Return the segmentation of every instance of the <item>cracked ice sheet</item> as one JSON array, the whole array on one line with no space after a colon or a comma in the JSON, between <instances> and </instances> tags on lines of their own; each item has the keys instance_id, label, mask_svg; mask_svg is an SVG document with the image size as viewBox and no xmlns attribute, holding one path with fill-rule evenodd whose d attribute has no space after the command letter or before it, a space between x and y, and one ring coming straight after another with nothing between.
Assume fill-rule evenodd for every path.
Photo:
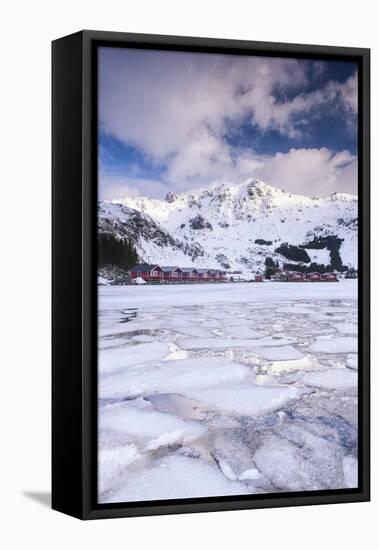
<instances>
[{"instance_id":1,"label":"cracked ice sheet","mask_svg":"<svg viewBox=\"0 0 379 550\"><path fill-rule=\"evenodd\" d=\"M304 357L304 354L295 348L291 346L285 345L286 346L266 347L253 347L255 353L268 360L294 360L299 359Z\"/></svg>"},{"instance_id":2,"label":"cracked ice sheet","mask_svg":"<svg viewBox=\"0 0 379 550\"><path fill-rule=\"evenodd\" d=\"M301 378L302 382L307 385L327 389L338 389L340 390L357 388L357 373L354 371L346 369L340 369L336 368L318 372L304 374Z\"/></svg>"},{"instance_id":3,"label":"cracked ice sheet","mask_svg":"<svg viewBox=\"0 0 379 550\"><path fill-rule=\"evenodd\" d=\"M129 367L111 376L100 377L99 390L99 395L101 399L123 398L132 396L145 395L153 393L179 393L189 388L195 389L220 384L244 382L248 383L254 380L254 375L250 368L235 362L221 358L190 358L149 364L133 367Z\"/></svg>"},{"instance_id":4,"label":"cracked ice sheet","mask_svg":"<svg viewBox=\"0 0 379 550\"><path fill-rule=\"evenodd\" d=\"M99 370L101 374L107 374L112 373L129 366L133 366L140 363L145 363L151 361L157 361L166 357L170 352L170 348L166 343L154 342L152 343L138 344L133 346L102 349L99 354Z\"/></svg>"},{"instance_id":5,"label":"cracked ice sheet","mask_svg":"<svg viewBox=\"0 0 379 550\"><path fill-rule=\"evenodd\" d=\"M276 282L266 282L262 285L241 283L208 285L165 285L164 289L160 285L122 286L99 287L99 304L100 310L107 309L118 309L135 307L148 310L154 307L180 306L226 304L247 302L271 305L275 302L293 300L348 300L357 296L357 280L345 280L338 283L306 284L301 285Z\"/></svg>"},{"instance_id":6,"label":"cracked ice sheet","mask_svg":"<svg viewBox=\"0 0 379 550\"><path fill-rule=\"evenodd\" d=\"M358 344L357 339L358 338L350 337L320 336L310 345L308 349L315 352L328 353L334 354L339 353L347 353L351 352L356 353Z\"/></svg>"},{"instance_id":7,"label":"cracked ice sheet","mask_svg":"<svg viewBox=\"0 0 379 550\"><path fill-rule=\"evenodd\" d=\"M261 285L259 296L247 285L188 288L144 288L137 301L134 287L102 288L107 296L99 322L114 336L113 345L122 346L119 357L137 354L135 332L146 330L152 342L168 345L168 352L161 358L140 354L137 362L111 373L100 375L99 387L110 400L145 395L149 402L139 399L133 401L135 433L129 426L129 432L101 429L99 436L99 459L106 477L107 461L112 461L118 474L105 482L106 489L99 501L117 501L119 492L124 491L122 500L149 499L150 489L144 483L146 472L158 473L156 467L164 469L161 460L173 460L171 474L181 476L177 461L186 449L192 463L208 479L202 480L205 496L212 494L212 483L206 484L215 475L221 484L216 494L234 494L231 485L225 485L225 481L239 484L239 494L285 490L298 490L353 486L356 475L356 405L355 350L348 351L343 341L333 348L333 344L348 336L356 317L356 285L344 281L336 285L305 285L301 288L279 283ZM183 498L195 472L189 465L186 484L179 480L174 498ZM146 435L138 430L142 417L148 425L156 413L164 413L161 421L154 417L155 432ZM137 316L124 323L120 312L122 307L138 307ZM208 340L213 346L182 349L182 344L191 340ZM166 477L161 476L160 498L170 498L170 489L165 487ZM277 312L279 308L305 310L292 315ZM291 460L303 471L297 481ZM274 478L282 466L281 458L286 464L279 481ZM178 425L177 421L197 421L195 425ZM249 329L259 331L260 339L248 334ZM281 455L278 440L288 443ZM274 358L263 357L263 352L281 355ZM100 401L100 414L110 406ZM128 408L130 401L122 401L118 406ZM185 338L185 328L189 328L192 338ZM228 349L231 341L243 344ZM112 340L103 339L105 346L112 346ZM134 445L137 455L125 449ZM263 377L262 385L257 387L256 380ZM239 333L227 332L233 326ZM297 359L291 358L295 352L301 355ZM242 479L233 482L227 476ZM314 376L329 373L320 379ZM268 390L270 394L257 391Z\"/></svg>"},{"instance_id":8,"label":"cracked ice sheet","mask_svg":"<svg viewBox=\"0 0 379 550\"><path fill-rule=\"evenodd\" d=\"M99 427L101 431L107 431L115 435L115 440L119 442L122 434L122 441L125 443L137 442L142 448L153 449L170 444L177 443L187 443L196 439L205 433L206 429L201 423L195 420L184 420L168 414L156 411L150 404L135 405L134 403L123 402L106 406L100 411L99 420Z\"/></svg>"},{"instance_id":9,"label":"cracked ice sheet","mask_svg":"<svg viewBox=\"0 0 379 550\"><path fill-rule=\"evenodd\" d=\"M281 346L285 348L287 344L294 342L294 339L286 338L280 338L276 339L272 338L242 339L236 339L220 337L218 338L189 338L181 340L179 344L181 348L186 350L205 349L213 349L234 348L245 347L256 348L258 345L260 349L264 349L263 346L272 347Z\"/></svg>"},{"instance_id":10,"label":"cracked ice sheet","mask_svg":"<svg viewBox=\"0 0 379 550\"><path fill-rule=\"evenodd\" d=\"M338 331L344 334L351 335L357 335L358 331L358 325L355 323L338 323L334 326Z\"/></svg>"},{"instance_id":11,"label":"cracked ice sheet","mask_svg":"<svg viewBox=\"0 0 379 550\"><path fill-rule=\"evenodd\" d=\"M347 367L351 368L352 369L357 369L358 367L358 358L357 354L349 354L347 358L346 363Z\"/></svg>"},{"instance_id":12,"label":"cracked ice sheet","mask_svg":"<svg viewBox=\"0 0 379 550\"><path fill-rule=\"evenodd\" d=\"M131 464L138 459L139 455L138 451L135 445L131 444L132 445L122 445L109 448L99 448L99 475L98 479L99 485L99 490L100 494L109 489L118 485L120 478L120 474Z\"/></svg>"},{"instance_id":13,"label":"cracked ice sheet","mask_svg":"<svg viewBox=\"0 0 379 550\"><path fill-rule=\"evenodd\" d=\"M314 312L313 311L307 308L294 305L291 306L278 308L276 311L277 313L286 314L307 315L308 315Z\"/></svg>"},{"instance_id":14,"label":"cracked ice sheet","mask_svg":"<svg viewBox=\"0 0 379 550\"><path fill-rule=\"evenodd\" d=\"M256 415L279 408L289 401L295 399L305 393L304 391L294 387L276 386L264 386L251 384L250 386L242 385L231 385L200 390L187 390L186 395L203 403L207 404L212 408L237 413L241 415Z\"/></svg>"},{"instance_id":15,"label":"cracked ice sheet","mask_svg":"<svg viewBox=\"0 0 379 550\"><path fill-rule=\"evenodd\" d=\"M213 336L210 330L208 330L202 326L187 326L189 327L176 328L176 331L181 333L182 335L186 336L190 336L202 338L208 338Z\"/></svg>"},{"instance_id":16,"label":"cracked ice sheet","mask_svg":"<svg viewBox=\"0 0 379 550\"><path fill-rule=\"evenodd\" d=\"M345 487L345 481L342 466L343 453L334 445L325 440L303 430L301 446L295 445L289 440L274 435L267 438L255 454L254 459L258 469L280 490L288 490L292 491L326 489L332 488Z\"/></svg>"},{"instance_id":17,"label":"cracked ice sheet","mask_svg":"<svg viewBox=\"0 0 379 550\"><path fill-rule=\"evenodd\" d=\"M264 335L255 330L248 326L241 323L231 326L226 326L221 330L228 335L238 338L259 338L264 336Z\"/></svg>"},{"instance_id":18,"label":"cracked ice sheet","mask_svg":"<svg viewBox=\"0 0 379 550\"><path fill-rule=\"evenodd\" d=\"M243 483L232 481L227 478L216 468L197 459L177 456L169 456L155 461L148 467L127 478L123 487L107 496L102 502L122 502L148 500L173 499L245 494L248 492Z\"/></svg>"},{"instance_id":19,"label":"cracked ice sheet","mask_svg":"<svg viewBox=\"0 0 379 550\"><path fill-rule=\"evenodd\" d=\"M327 368L319 363L317 359L310 355L308 355L299 359L289 360L284 360L274 361L268 366L264 369L269 373L278 374L278 373L291 371L296 370L317 370Z\"/></svg>"}]
</instances>

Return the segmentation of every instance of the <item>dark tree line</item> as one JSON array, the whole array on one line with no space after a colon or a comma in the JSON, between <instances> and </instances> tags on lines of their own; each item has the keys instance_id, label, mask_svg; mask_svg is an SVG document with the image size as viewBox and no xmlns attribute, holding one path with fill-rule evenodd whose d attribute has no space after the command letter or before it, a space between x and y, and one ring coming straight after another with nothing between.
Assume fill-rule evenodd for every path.
<instances>
[{"instance_id":1,"label":"dark tree line","mask_svg":"<svg viewBox=\"0 0 379 550\"><path fill-rule=\"evenodd\" d=\"M266 240L259 238L259 239L254 240L255 244L262 245L266 245L268 246L272 245L272 241Z\"/></svg>"},{"instance_id":2,"label":"dark tree line","mask_svg":"<svg viewBox=\"0 0 379 550\"><path fill-rule=\"evenodd\" d=\"M299 247L285 243L282 243L279 247L275 249L275 252L280 254L284 256L288 260L295 262L302 262L306 263L310 262L310 258L305 250Z\"/></svg>"},{"instance_id":3,"label":"dark tree line","mask_svg":"<svg viewBox=\"0 0 379 550\"><path fill-rule=\"evenodd\" d=\"M331 265L319 264L315 262L313 262L308 266L300 264L283 263L283 271L297 271L305 274L315 272L321 273L322 274L333 271Z\"/></svg>"},{"instance_id":4,"label":"dark tree line","mask_svg":"<svg viewBox=\"0 0 379 550\"><path fill-rule=\"evenodd\" d=\"M343 239L338 238L336 235L327 235L329 236L317 237L315 236L312 241L296 246L283 243L274 251L285 257L289 262L283 265L283 269L293 270L296 266L295 262L310 264L307 268L302 268L301 265L297 266L298 271L305 272L317 271L323 273L335 270L339 272L347 271L348 267L343 265L340 253L340 249ZM306 250L304 249L312 249L316 250L323 249L327 249L330 253L330 265L319 264L312 262Z\"/></svg>"},{"instance_id":5,"label":"dark tree line","mask_svg":"<svg viewBox=\"0 0 379 550\"><path fill-rule=\"evenodd\" d=\"M106 233L98 234L98 267L101 268L109 265L113 265L121 268L128 269L137 263L138 263L138 256L135 248L130 240L126 239L116 239L113 235Z\"/></svg>"},{"instance_id":6,"label":"dark tree line","mask_svg":"<svg viewBox=\"0 0 379 550\"><path fill-rule=\"evenodd\" d=\"M335 270L340 272L348 270L348 267L342 264L342 260L340 254L340 249L343 239L338 238L336 235L329 235L327 236L322 236L316 237L311 241L300 246L301 248L316 249L321 249L326 248L330 253L330 265L325 268L330 271Z\"/></svg>"},{"instance_id":7,"label":"dark tree line","mask_svg":"<svg viewBox=\"0 0 379 550\"><path fill-rule=\"evenodd\" d=\"M271 279L272 275L273 275L279 271L279 265L278 261L276 262L270 257L266 257L265 262L265 274L264 274L266 279Z\"/></svg>"},{"instance_id":8,"label":"dark tree line","mask_svg":"<svg viewBox=\"0 0 379 550\"><path fill-rule=\"evenodd\" d=\"M332 271L336 269L335 264L319 264L315 262L311 262L309 265L293 263L284 263L282 267L283 271L297 271L305 274L313 272L318 272L322 274ZM274 262L274 260L270 257L266 257L265 262L265 278L270 279L275 274L280 271L278 262ZM349 270L349 277L354 278L355 274L355 270Z\"/></svg>"}]
</instances>

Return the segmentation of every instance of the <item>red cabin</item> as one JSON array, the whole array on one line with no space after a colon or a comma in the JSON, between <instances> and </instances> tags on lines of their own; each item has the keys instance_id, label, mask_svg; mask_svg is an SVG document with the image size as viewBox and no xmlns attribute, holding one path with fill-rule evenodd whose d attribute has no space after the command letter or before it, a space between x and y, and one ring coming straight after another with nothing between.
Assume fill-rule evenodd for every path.
<instances>
[{"instance_id":1,"label":"red cabin","mask_svg":"<svg viewBox=\"0 0 379 550\"><path fill-rule=\"evenodd\" d=\"M308 281L320 281L322 280L322 276L320 273L316 272L310 272L312 273L308 273L306 277Z\"/></svg>"},{"instance_id":2,"label":"red cabin","mask_svg":"<svg viewBox=\"0 0 379 550\"><path fill-rule=\"evenodd\" d=\"M211 269L209 270L212 280L219 281L217 280L222 280L224 277L224 273L220 270L215 269Z\"/></svg>"},{"instance_id":3,"label":"red cabin","mask_svg":"<svg viewBox=\"0 0 379 550\"><path fill-rule=\"evenodd\" d=\"M177 266L162 266L163 276L164 280L175 282L179 282L182 280L183 274L182 270Z\"/></svg>"},{"instance_id":4,"label":"red cabin","mask_svg":"<svg viewBox=\"0 0 379 550\"><path fill-rule=\"evenodd\" d=\"M181 268L182 276L183 280L187 280L192 281L197 279L197 275L198 273L196 269L194 268Z\"/></svg>"},{"instance_id":5,"label":"red cabin","mask_svg":"<svg viewBox=\"0 0 379 550\"><path fill-rule=\"evenodd\" d=\"M327 273L323 274L322 279L322 280L327 281L336 282L338 281L337 274L332 272Z\"/></svg>"},{"instance_id":6,"label":"red cabin","mask_svg":"<svg viewBox=\"0 0 379 550\"><path fill-rule=\"evenodd\" d=\"M305 280L305 276L303 273L299 272L289 272L287 280L290 281L303 281Z\"/></svg>"},{"instance_id":7,"label":"red cabin","mask_svg":"<svg viewBox=\"0 0 379 550\"><path fill-rule=\"evenodd\" d=\"M255 275L255 282L263 282L263 276L259 274Z\"/></svg>"},{"instance_id":8,"label":"red cabin","mask_svg":"<svg viewBox=\"0 0 379 550\"><path fill-rule=\"evenodd\" d=\"M163 270L160 266L152 264L137 264L130 270L130 274L132 279L141 278L147 282L153 281L158 282L162 280L164 276Z\"/></svg>"},{"instance_id":9,"label":"red cabin","mask_svg":"<svg viewBox=\"0 0 379 550\"><path fill-rule=\"evenodd\" d=\"M212 274L210 269L204 268L199 268L201 269L197 269L198 276L196 277L199 278L201 280L211 280L212 278Z\"/></svg>"},{"instance_id":10,"label":"red cabin","mask_svg":"<svg viewBox=\"0 0 379 550\"><path fill-rule=\"evenodd\" d=\"M195 282L199 281L210 282L217 281L225 279L225 274L222 270L203 268L199 269L193 268L183 268L176 266L161 266L154 264L137 264L129 272L132 279L141 278L147 282Z\"/></svg>"}]
</instances>

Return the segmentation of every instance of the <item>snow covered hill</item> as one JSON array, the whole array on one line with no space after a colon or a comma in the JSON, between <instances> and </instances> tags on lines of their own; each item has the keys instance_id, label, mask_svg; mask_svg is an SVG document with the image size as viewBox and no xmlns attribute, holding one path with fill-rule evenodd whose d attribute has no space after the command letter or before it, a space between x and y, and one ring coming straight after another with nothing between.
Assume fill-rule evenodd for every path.
<instances>
[{"instance_id":1,"label":"snow covered hill","mask_svg":"<svg viewBox=\"0 0 379 550\"><path fill-rule=\"evenodd\" d=\"M167 265L206 267L248 271L263 271L266 257L270 257L281 266L285 263L303 262L308 264L312 262L345 266L357 268L357 225L358 207L356 195L336 194L322 198L313 198L292 194L253 179L238 184L216 184L206 189L180 194L169 193L164 200L140 197L101 202L99 206L99 231L111 233L119 238L130 238L135 244L140 260Z\"/></svg>"}]
</instances>

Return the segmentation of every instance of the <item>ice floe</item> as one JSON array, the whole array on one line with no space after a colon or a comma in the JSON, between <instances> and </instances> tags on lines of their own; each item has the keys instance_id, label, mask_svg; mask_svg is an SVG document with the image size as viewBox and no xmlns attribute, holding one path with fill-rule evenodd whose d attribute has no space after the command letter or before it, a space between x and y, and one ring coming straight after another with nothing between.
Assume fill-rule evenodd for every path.
<instances>
[{"instance_id":1,"label":"ice floe","mask_svg":"<svg viewBox=\"0 0 379 550\"><path fill-rule=\"evenodd\" d=\"M356 354L350 354L347 356L346 365L347 367L356 370L358 367L358 355Z\"/></svg>"},{"instance_id":2,"label":"ice floe","mask_svg":"<svg viewBox=\"0 0 379 550\"><path fill-rule=\"evenodd\" d=\"M300 389L294 387L250 385L230 385L221 387L193 390L187 390L186 394L191 397L212 407L222 410L231 411L243 415L254 415L273 410L281 406L285 403L300 396L302 392Z\"/></svg>"},{"instance_id":3,"label":"ice floe","mask_svg":"<svg viewBox=\"0 0 379 550\"><path fill-rule=\"evenodd\" d=\"M251 468L242 472L238 477L238 478L240 481L249 480L256 480L260 478L261 476L260 472L255 468Z\"/></svg>"},{"instance_id":4,"label":"ice floe","mask_svg":"<svg viewBox=\"0 0 379 550\"><path fill-rule=\"evenodd\" d=\"M270 346L264 347L254 347L254 351L259 355L268 360L294 360L299 359L304 357L304 354L292 346L285 345L283 346L278 346L274 347Z\"/></svg>"},{"instance_id":5,"label":"ice floe","mask_svg":"<svg viewBox=\"0 0 379 550\"><path fill-rule=\"evenodd\" d=\"M357 352L357 339L352 337L335 337L331 336L325 337L320 336L310 345L308 349L315 352L330 353L334 354L339 353Z\"/></svg>"},{"instance_id":6,"label":"ice floe","mask_svg":"<svg viewBox=\"0 0 379 550\"><path fill-rule=\"evenodd\" d=\"M358 331L358 327L357 323L335 323L335 328L340 332L347 335L357 335Z\"/></svg>"},{"instance_id":7,"label":"ice floe","mask_svg":"<svg viewBox=\"0 0 379 550\"><path fill-rule=\"evenodd\" d=\"M232 326L224 326L223 330L227 335L232 336L238 338L259 338L264 335L250 327L243 324L237 324Z\"/></svg>"},{"instance_id":8,"label":"ice floe","mask_svg":"<svg viewBox=\"0 0 379 550\"><path fill-rule=\"evenodd\" d=\"M151 361L156 361L162 359L168 355L170 350L167 344L159 342L152 342L154 343L138 344L133 346L123 347L101 350L99 354L99 367L100 373L105 374L114 373L117 371L126 367Z\"/></svg>"},{"instance_id":9,"label":"ice floe","mask_svg":"<svg viewBox=\"0 0 379 550\"><path fill-rule=\"evenodd\" d=\"M342 389L357 388L357 373L353 371L345 369L330 369L323 371L305 374L301 377L301 381L306 385L329 389Z\"/></svg>"},{"instance_id":10,"label":"ice floe","mask_svg":"<svg viewBox=\"0 0 379 550\"><path fill-rule=\"evenodd\" d=\"M342 452L336 445L316 436L305 430L300 434L298 429L297 434L293 434L293 441L282 436L272 435L265 440L254 455L254 460L257 467L271 482L277 490L297 491L304 490L313 490L338 487L343 488L345 484L342 467Z\"/></svg>"},{"instance_id":11,"label":"ice floe","mask_svg":"<svg viewBox=\"0 0 379 550\"><path fill-rule=\"evenodd\" d=\"M287 338L267 338L247 339L240 338L238 339L222 337L223 338L198 338L194 339L190 338L186 339L180 341L180 347L185 350L204 349L242 348L248 347L253 349L273 346L282 346L283 348L287 345L293 342L293 339Z\"/></svg>"},{"instance_id":12,"label":"ice floe","mask_svg":"<svg viewBox=\"0 0 379 550\"><path fill-rule=\"evenodd\" d=\"M299 359L276 361L274 361L267 366L265 370L269 373L274 373L274 374L296 370L317 370L322 369L327 367L320 364L316 357L311 355L307 355Z\"/></svg>"},{"instance_id":13,"label":"ice floe","mask_svg":"<svg viewBox=\"0 0 379 550\"><path fill-rule=\"evenodd\" d=\"M138 450L134 444L118 446L110 448L99 448L99 476L98 480L99 486L99 492L102 493L106 490L109 490L112 486L117 487L120 481L120 474L139 457Z\"/></svg>"},{"instance_id":14,"label":"ice floe","mask_svg":"<svg viewBox=\"0 0 379 550\"><path fill-rule=\"evenodd\" d=\"M249 381L254 379L254 375L251 369L238 363L221 358L192 358L188 359L175 360L129 367L111 376L100 378L99 393L101 399L109 399L133 397L155 393L179 393L189 389L202 388L213 385Z\"/></svg>"},{"instance_id":15,"label":"ice floe","mask_svg":"<svg viewBox=\"0 0 379 550\"><path fill-rule=\"evenodd\" d=\"M218 496L229 495L238 495L246 493L246 488L242 483L229 480L218 468L193 458L182 456L170 456L155 461L149 466L135 473L126 480L123 487L107 496L102 502L122 502L148 500L153 500Z\"/></svg>"},{"instance_id":16,"label":"ice floe","mask_svg":"<svg viewBox=\"0 0 379 550\"><path fill-rule=\"evenodd\" d=\"M347 488L356 488L358 485L358 463L356 458L351 456L345 456L343 459L343 470L345 479L345 483Z\"/></svg>"},{"instance_id":17,"label":"ice floe","mask_svg":"<svg viewBox=\"0 0 379 550\"><path fill-rule=\"evenodd\" d=\"M99 427L100 431L108 430L109 432L123 435L125 442L129 443L132 441L140 445L145 449L149 449L157 448L165 444L171 444L175 442L187 443L201 436L207 430L200 422L193 420L185 420L157 411L151 406L140 408L133 406L133 404L118 403L106 407L102 410L99 416Z\"/></svg>"}]
</instances>

